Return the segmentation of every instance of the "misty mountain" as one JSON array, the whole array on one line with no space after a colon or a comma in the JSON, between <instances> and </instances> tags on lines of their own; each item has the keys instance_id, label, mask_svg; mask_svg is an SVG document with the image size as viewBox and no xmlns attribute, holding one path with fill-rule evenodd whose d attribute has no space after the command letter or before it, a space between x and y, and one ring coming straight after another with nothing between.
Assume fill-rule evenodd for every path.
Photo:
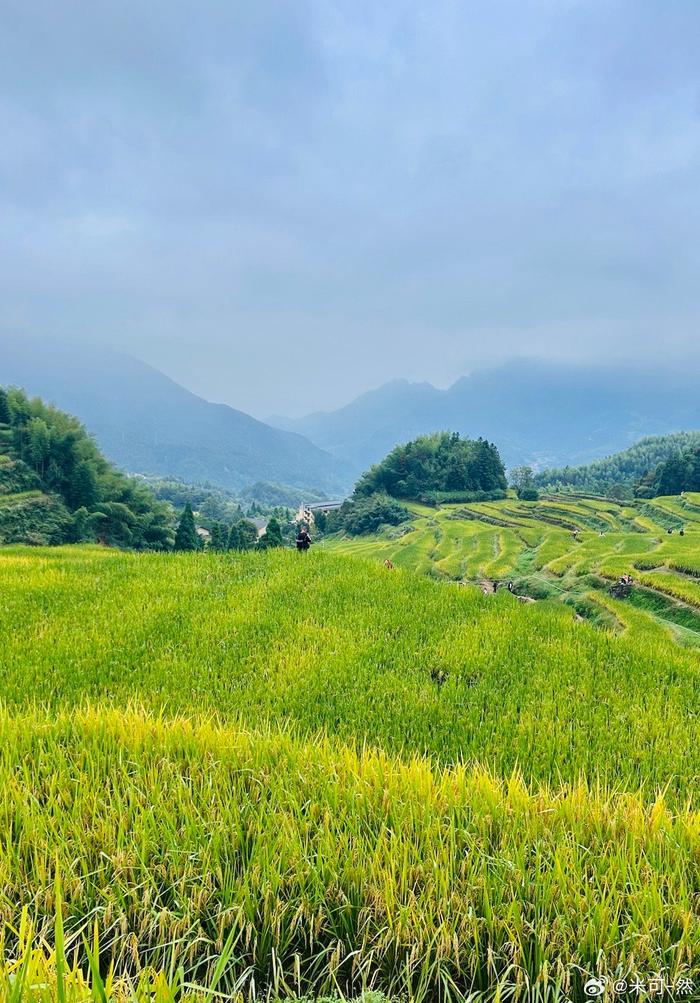
<instances>
[{"instance_id":1,"label":"misty mountain","mask_svg":"<svg viewBox=\"0 0 700 1003\"><path fill-rule=\"evenodd\" d=\"M343 408L330 412L320 412L295 420L270 419L286 429L297 431L351 466L356 475L380 459L397 444L430 432L449 428L471 438L482 436L496 443L507 466L528 463L537 469L587 463L625 448L643 436L700 428L700 374L695 366L680 374L618 366L584 366L528 360L520 360L464 377L444 391L427 384L396 380L361 396Z\"/></svg>"},{"instance_id":2,"label":"misty mountain","mask_svg":"<svg viewBox=\"0 0 700 1003\"><path fill-rule=\"evenodd\" d=\"M18 385L80 418L107 457L127 472L172 476L195 482L207 481L232 490L263 480L338 493L349 482L346 465L295 432L279 430L227 405L211 403L194 394L155 369L131 357L102 349L2 336L0 340L0 385Z\"/></svg>"}]
</instances>

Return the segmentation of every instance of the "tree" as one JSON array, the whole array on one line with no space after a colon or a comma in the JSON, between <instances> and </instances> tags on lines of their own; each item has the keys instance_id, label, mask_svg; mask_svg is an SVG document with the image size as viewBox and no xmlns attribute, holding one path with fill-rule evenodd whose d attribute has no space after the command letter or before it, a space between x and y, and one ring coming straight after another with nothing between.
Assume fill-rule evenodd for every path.
<instances>
[{"instance_id":1,"label":"tree","mask_svg":"<svg viewBox=\"0 0 700 1003\"><path fill-rule=\"evenodd\" d=\"M688 491L700 491L700 444L689 446L681 451L676 450L662 463L642 477L635 487L635 496L649 498L661 495L673 495Z\"/></svg>"},{"instance_id":2,"label":"tree","mask_svg":"<svg viewBox=\"0 0 700 1003\"><path fill-rule=\"evenodd\" d=\"M75 468L70 479L69 494L70 501L76 508L83 507L90 509L96 504L98 497L97 482L94 469L88 462L80 462Z\"/></svg>"},{"instance_id":3,"label":"tree","mask_svg":"<svg viewBox=\"0 0 700 1003\"><path fill-rule=\"evenodd\" d=\"M108 501L102 501L98 510L91 514L91 520L96 529L97 538L108 546L131 547L134 543L134 536L138 520L136 515L124 502Z\"/></svg>"},{"instance_id":4,"label":"tree","mask_svg":"<svg viewBox=\"0 0 700 1003\"><path fill-rule=\"evenodd\" d=\"M520 500L531 501L537 501L539 497L539 493L535 484L533 471L531 467L527 466L519 466L512 470L510 476L510 485L516 489L517 496Z\"/></svg>"},{"instance_id":5,"label":"tree","mask_svg":"<svg viewBox=\"0 0 700 1003\"><path fill-rule=\"evenodd\" d=\"M246 548L242 547L240 531L238 524L234 523L230 529L227 545L227 549L230 551L240 551Z\"/></svg>"},{"instance_id":6,"label":"tree","mask_svg":"<svg viewBox=\"0 0 700 1003\"><path fill-rule=\"evenodd\" d=\"M46 488L50 491L64 495L66 501L68 501L65 490L66 478L64 471L59 462L52 457L49 461L47 469L43 478Z\"/></svg>"},{"instance_id":7,"label":"tree","mask_svg":"<svg viewBox=\"0 0 700 1003\"><path fill-rule=\"evenodd\" d=\"M0 390L1 450L14 465L21 464L32 483L24 490L39 490L52 498L45 508L48 529L38 535L54 544L75 540L85 535L85 513L81 511L73 521L69 515L83 508L90 517L90 539L97 537L108 543L138 549L169 549L172 543L173 517L171 507L158 502L145 484L120 472L103 457L96 444L77 419L36 398L30 400L22 390L12 387ZM54 512L61 512L61 518L54 518Z\"/></svg>"},{"instance_id":8,"label":"tree","mask_svg":"<svg viewBox=\"0 0 700 1003\"><path fill-rule=\"evenodd\" d=\"M532 484L522 487L517 493L519 500L526 501L537 501L539 498L539 490Z\"/></svg>"},{"instance_id":9,"label":"tree","mask_svg":"<svg viewBox=\"0 0 700 1003\"><path fill-rule=\"evenodd\" d=\"M0 424L11 424L11 415L7 392L0 386Z\"/></svg>"},{"instance_id":10,"label":"tree","mask_svg":"<svg viewBox=\"0 0 700 1003\"><path fill-rule=\"evenodd\" d=\"M560 491L573 489L580 492L606 495L612 497L629 497L631 492L638 497L650 498L659 493L656 482L658 472L668 458L679 451L686 452L690 449L697 449L700 444L700 431L674 433L663 436L646 437L622 452L584 466L546 470L535 475L535 482L537 486L546 490ZM618 496L612 490L615 485L625 487L625 496Z\"/></svg>"},{"instance_id":11,"label":"tree","mask_svg":"<svg viewBox=\"0 0 700 1003\"><path fill-rule=\"evenodd\" d=\"M352 498L344 502L337 514L337 518L333 520L333 528L342 528L352 536L376 532L383 525L396 526L411 519L411 514L405 507L386 495L375 494L367 498L363 497Z\"/></svg>"},{"instance_id":12,"label":"tree","mask_svg":"<svg viewBox=\"0 0 700 1003\"><path fill-rule=\"evenodd\" d=\"M70 542L77 543L82 543L94 540L93 524L87 508L81 507L74 512L72 518L72 522L69 533Z\"/></svg>"},{"instance_id":13,"label":"tree","mask_svg":"<svg viewBox=\"0 0 700 1003\"><path fill-rule=\"evenodd\" d=\"M211 532L211 536L209 545L212 550L223 552L228 549L229 533L229 528L223 523L217 522L212 525Z\"/></svg>"},{"instance_id":14,"label":"tree","mask_svg":"<svg viewBox=\"0 0 700 1003\"><path fill-rule=\"evenodd\" d=\"M473 440L463 439L456 433L440 432L420 437L408 443L395 447L382 462L374 466L361 477L355 489L355 497L382 493L395 498L419 499L440 494L502 494L506 488L505 472L497 447L483 439Z\"/></svg>"},{"instance_id":15,"label":"tree","mask_svg":"<svg viewBox=\"0 0 700 1003\"><path fill-rule=\"evenodd\" d=\"M657 474L656 492L660 495L671 495L678 494L686 487L687 475L687 468L684 455L677 451L669 457L661 467Z\"/></svg>"},{"instance_id":16,"label":"tree","mask_svg":"<svg viewBox=\"0 0 700 1003\"><path fill-rule=\"evenodd\" d=\"M480 437L476 443L476 474L471 474L472 483L476 480L478 489L486 492L505 491L507 485L504 468L498 450L495 445Z\"/></svg>"},{"instance_id":17,"label":"tree","mask_svg":"<svg viewBox=\"0 0 700 1003\"><path fill-rule=\"evenodd\" d=\"M265 532L260 538L257 543L257 548L261 550L285 546L284 545L280 524L276 518L272 517L268 523Z\"/></svg>"},{"instance_id":18,"label":"tree","mask_svg":"<svg viewBox=\"0 0 700 1003\"><path fill-rule=\"evenodd\" d=\"M609 497L618 500L630 499L632 496L632 490L627 484L615 483L608 490Z\"/></svg>"},{"instance_id":19,"label":"tree","mask_svg":"<svg viewBox=\"0 0 700 1003\"><path fill-rule=\"evenodd\" d=\"M28 457L35 470L42 475L49 455L50 445L50 431L46 421L39 417L32 417L26 425L26 448Z\"/></svg>"},{"instance_id":20,"label":"tree","mask_svg":"<svg viewBox=\"0 0 700 1003\"><path fill-rule=\"evenodd\" d=\"M254 524L248 520L244 519L240 519L237 523L233 524L229 535L228 548L230 550L243 551L252 549L256 545L257 539L257 530Z\"/></svg>"},{"instance_id":21,"label":"tree","mask_svg":"<svg viewBox=\"0 0 700 1003\"><path fill-rule=\"evenodd\" d=\"M526 486L532 484L534 476L531 466L522 466L514 467L510 472L509 483L517 491Z\"/></svg>"},{"instance_id":22,"label":"tree","mask_svg":"<svg viewBox=\"0 0 700 1003\"><path fill-rule=\"evenodd\" d=\"M185 506L178 525L175 538L174 547L175 551L195 551L201 549L201 544L196 529L193 512L191 506L188 501Z\"/></svg>"}]
</instances>

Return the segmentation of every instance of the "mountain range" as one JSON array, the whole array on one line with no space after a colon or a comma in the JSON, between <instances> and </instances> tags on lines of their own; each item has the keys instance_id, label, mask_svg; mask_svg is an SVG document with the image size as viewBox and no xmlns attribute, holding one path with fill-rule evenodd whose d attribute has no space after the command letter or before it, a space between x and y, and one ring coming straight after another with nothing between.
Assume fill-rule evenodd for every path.
<instances>
[{"instance_id":1,"label":"mountain range","mask_svg":"<svg viewBox=\"0 0 700 1003\"><path fill-rule=\"evenodd\" d=\"M443 391L430 384L396 380L364 394L340 409L294 419L274 417L262 422L230 406L208 402L140 360L97 347L5 336L0 339L0 385L15 384L78 416L109 459L128 472L177 477L192 482L209 482L236 492L259 481L340 495L346 493L360 474L398 444L432 431L451 430L473 438L483 436L496 444L507 467L527 463L538 469L585 464L624 449L645 436L700 428L700 374L695 365L676 372L604 364L587 366L532 360L517 360L463 377Z\"/></svg>"},{"instance_id":2,"label":"mountain range","mask_svg":"<svg viewBox=\"0 0 700 1003\"><path fill-rule=\"evenodd\" d=\"M537 469L587 463L626 448L643 436L700 428L700 374L696 366L675 372L616 365L587 366L532 360L517 360L461 378L445 391L428 384L396 380L362 395L344 407L330 412L318 412L299 419L269 418L271 424L300 433L350 466L355 475L379 460L397 444L428 432L447 429L472 437L482 436L496 443L506 466L528 463Z\"/></svg>"},{"instance_id":3,"label":"mountain range","mask_svg":"<svg viewBox=\"0 0 700 1003\"><path fill-rule=\"evenodd\" d=\"M277 429L227 405L207 402L147 364L120 353L94 347L3 336L0 340L0 385L16 385L79 417L109 459L127 472L179 477L190 482L209 482L235 491L259 481L277 482L303 489L320 489L332 494L342 493L352 480L347 465L295 432Z\"/></svg>"}]
</instances>

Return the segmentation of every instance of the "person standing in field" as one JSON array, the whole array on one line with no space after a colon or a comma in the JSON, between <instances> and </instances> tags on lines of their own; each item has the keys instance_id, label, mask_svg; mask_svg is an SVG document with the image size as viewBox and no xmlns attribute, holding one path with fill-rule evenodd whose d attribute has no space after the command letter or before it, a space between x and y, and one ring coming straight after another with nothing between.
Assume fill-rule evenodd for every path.
<instances>
[{"instance_id":1,"label":"person standing in field","mask_svg":"<svg viewBox=\"0 0 700 1003\"><path fill-rule=\"evenodd\" d=\"M311 538L307 527L302 524L298 531L296 539L296 547L298 552L307 552L311 545Z\"/></svg>"}]
</instances>

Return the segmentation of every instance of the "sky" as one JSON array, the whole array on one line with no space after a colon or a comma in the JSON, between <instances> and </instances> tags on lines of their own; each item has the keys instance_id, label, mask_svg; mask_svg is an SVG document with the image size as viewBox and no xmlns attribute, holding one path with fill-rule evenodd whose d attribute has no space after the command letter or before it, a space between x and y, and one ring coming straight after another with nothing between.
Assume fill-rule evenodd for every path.
<instances>
[{"instance_id":1,"label":"sky","mask_svg":"<svg viewBox=\"0 0 700 1003\"><path fill-rule=\"evenodd\" d=\"M61 0L0 0L0 332L102 343L136 355L211 400L226 402L261 417L331 408L396 376L447 385L472 370L522 355L585 361L628 360L700 367L700 2L696 0L381 0Z\"/></svg>"}]
</instances>

